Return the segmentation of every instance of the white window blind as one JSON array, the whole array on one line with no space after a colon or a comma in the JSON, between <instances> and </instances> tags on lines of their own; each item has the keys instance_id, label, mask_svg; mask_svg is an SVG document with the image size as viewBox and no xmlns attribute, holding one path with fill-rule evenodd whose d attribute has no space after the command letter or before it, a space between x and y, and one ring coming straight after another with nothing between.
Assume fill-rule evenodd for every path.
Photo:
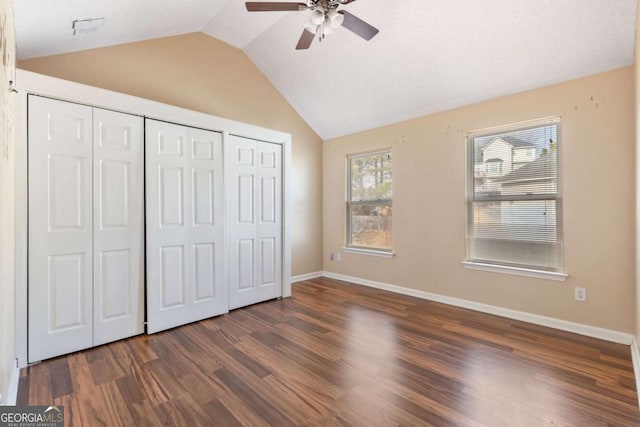
<instances>
[{"instance_id":1,"label":"white window blind","mask_svg":"<svg viewBox=\"0 0 640 427\"><path fill-rule=\"evenodd\" d=\"M559 153L560 145L559 118L529 124L525 127L513 128L468 135L468 164L467 261L478 262L553 271L561 271L563 267L562 251L561 202L559 188Z\"/></svg>"},{"instance_id":2,"label":"white window blind","mask_svg":"<svg viewBox=\"0 0 640 427\"><path fill-rule=\"evenodd\" d=\"M348 220L347 247L359 248L386 251L390 252L392 248L392 167L390 150L349 155L347 159L348 165L348 173L347 212Z\"/></svg>"}]
</instances>

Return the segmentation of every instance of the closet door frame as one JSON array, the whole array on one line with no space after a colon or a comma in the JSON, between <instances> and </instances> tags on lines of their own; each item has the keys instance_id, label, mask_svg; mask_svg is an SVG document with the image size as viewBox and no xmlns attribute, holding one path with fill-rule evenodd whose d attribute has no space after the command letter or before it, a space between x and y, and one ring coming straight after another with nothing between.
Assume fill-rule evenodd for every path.
<instances>
[{"instance_id":1,"label":"closet door frame","mask_svg":"<svg viewBox=\"0 0 640 427\"><path fill-rule=\"evenodd\" d=\"M291 297L291 244L292 222L292 181L291 138L290 134L194 111L128 95L18 69L16 73L16 84L18 92L15 96L16 113L15 132L15 157L16 179L15 197L16 207L16 252L15 256L16 306L16 363L19 368L27 366L28 323L27 318L28 297L27 282L28 223L27 146L28 127L27 114L27 95L32 94L145 117L223 133L223 148L230 134L282 145L283 158L282 211L282 297ZM225 279L228 283L228 271L225 271Z\"/></svg>"}]
</instances>

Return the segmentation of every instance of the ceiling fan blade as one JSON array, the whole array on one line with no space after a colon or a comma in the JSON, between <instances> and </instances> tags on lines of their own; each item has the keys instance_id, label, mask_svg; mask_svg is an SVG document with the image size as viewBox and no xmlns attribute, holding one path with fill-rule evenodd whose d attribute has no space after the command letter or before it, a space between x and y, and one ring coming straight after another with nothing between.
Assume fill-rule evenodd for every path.
<instances>
[{"instance_id":1,"label":"ceiling fan blade","mask_svg":"<svg viewBox=\"0 0 640 427\"><path fill-rule=\"evenodd\" d=\"M308 49L310 46L316 35L307 29L305 29L302 34L296 46L296 50L299 50Z\"/></svg>"},{"instance_id":2,"label":"ceiling fan blade","mask_svg":"<svg viewBox=\"0 0 640 427\"><path fill-rule=\"evenodd\" d=\"M357 0L338 0L341 5L345 5L353 2Z\"/></svg>"},{"instance_id":3,"label":"ceiling fan blade","mask_svg":"<svg viewBox=\"0 0 640 427\"><path fill-rule=\"evenodd\" d=\"M304 3L280 2L245 2L246 7L247 11L254 12L277 11L298 11L307 10L308 6Z\"/></svg>"},{"instance_id":4,"label":"ceiling fan blade","mask_svg":"<svg viewBox=\"0 0 640 427\"><path fill-rule=\"evenodd\" d=\"M346 11L341 10L337 12L344 16L344 20L342 26L351 31L357 35L368 41L372 39L377 33L378 35L379 30L357 17L353 15Z\"/></svg>"}]
</instances>

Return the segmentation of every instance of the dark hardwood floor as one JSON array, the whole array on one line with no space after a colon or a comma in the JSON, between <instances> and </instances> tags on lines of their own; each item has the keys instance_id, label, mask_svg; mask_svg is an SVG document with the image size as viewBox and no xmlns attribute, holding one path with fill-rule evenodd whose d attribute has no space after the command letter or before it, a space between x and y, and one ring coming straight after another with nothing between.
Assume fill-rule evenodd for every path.
<instances>
[{"instance_id":1,"label":"dark hardwood floor","mask_svg":"<svg viewBox=\"0 0 640 427\"><path fill-rule=\"evenodd\" d=\"M150 336L140 336L37 364L22 370L17 404L64 405L69 426L127 425L286 426L292 425L419 426L623 426L640 425L640 419L629 347L498 317L326 279L317 279L293 285L293 298L259 304L222 316Z\"/></svg>"}]
</instances>

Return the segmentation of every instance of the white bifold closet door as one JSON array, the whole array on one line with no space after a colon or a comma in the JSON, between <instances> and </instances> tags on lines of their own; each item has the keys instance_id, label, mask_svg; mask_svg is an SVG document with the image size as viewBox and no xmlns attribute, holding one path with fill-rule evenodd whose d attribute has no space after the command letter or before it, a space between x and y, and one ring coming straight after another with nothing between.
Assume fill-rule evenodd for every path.
<instances>
[{"instance_id":1,"label":"white bifold closet door","mask_svg":"<svg viewBox=\"0 0 640 427\"><path fill-rule=\"evenodd\" d=\"M146 119L147 257L147 332L152 333L228 312L228 290L224 283L223 178L222 137L220 133Z\"/></svg>"},{"instance_id":2,"label":"white bifold closet door","mask_svg":"<svg viewBox=\"0 0 640 427\"><path fill-rule=\"evenodd\" d=\"M229 309L233 309L282 296L282 145L274 144L232 135L228 139L228 153L227 160L229 165L228 206L228 217L230 245L229 277L230 281Z\"/></svg>"},{"instance_id":3,"label":"white bifold closet door","mask_svg":"<svg viewBox=\"0 0 640 427\"><path fill-rule=\"evenodd\" d=\"M94 332L93 345L96 346L144 332L144 172L144 142L142 117L93 108L94 156L93 171L94 261L93 265L94 279Z\"/></svg>"},{"instance_id":4,"label":"white bifold closet door","mask_svg":"<svg viewBox=\"0 0 640 427\"><path fill-rule=\"evenodd\" d=\"M137 334L143 331L142 231L143 163L142 118L30 95L28 102L29 247L28 251L29 291L28 316L28 360L33 362Z\"/></svg>"}]
</instances>

